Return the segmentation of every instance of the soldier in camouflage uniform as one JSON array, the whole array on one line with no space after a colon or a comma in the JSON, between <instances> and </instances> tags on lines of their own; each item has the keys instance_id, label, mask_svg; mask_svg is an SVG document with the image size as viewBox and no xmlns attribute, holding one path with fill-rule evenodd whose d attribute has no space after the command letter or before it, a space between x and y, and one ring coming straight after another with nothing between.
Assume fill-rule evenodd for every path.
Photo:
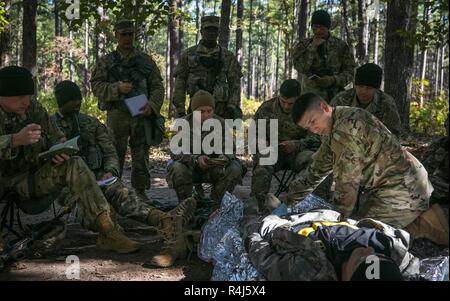
<instances>
[{"instance_id":1,"label":"soldier in camouflage uniform","mask_svg":"<svg viewBox=\"0 0 450 301\"><path fill-rule=\"evenodd\" d=\"M331 19L327 11L319 10L312 15L311 22L314 37L299 41L294 48L293 53L294 68L298 71L299 77L302 84L302 93L313 92L319 95L328 102L339 92L343 90L349 84L353 81L354 69L356 66L353 56L347 44L343 41L332 36L329 32L331 24Z\"/></svg>"},{"instance_id":2,"label":"soldier in camouflage uniform","mask_svg":"<svg viewBox=\"0 0 450 301\"><path fill-rule=\"evenodd\" d=\"M51 118L63 132L68 139L80 136L80 155L94 174L97 180L105 180L120 174L119 161L108 129L96 118L79 112L82 99L81 91L77 85L70 81L64 81L55 86L55 95L59 110ZM184 253L186 248L181 232L176 232L177 223L182 223L180 214L186 214L183 209L192 208L192 199L187 199L171 212L164 212L145 203L138 198L132 189L129 189L119 180L112 184L101 188L106 199L118 214L158 228L163 232L167 247L162 249L170 252L165 256L173 256L168 266L172 265L178 255ZM67 201L70 202L71 197L67 193ZM158 264L158 260L153 260Z\"/></svg>"},{"instance_id":3,"label":"soldier in camouflage uniform","mask_svg":"<svg viewBox=\"0 0 450 301\"><path fill-rule=\"evenodd\" d=\"M116 229L110 217L108 204L93 175L83 160L79 157L70 157L65 154L55 155L51 161L44 161L37 156L65 138L62 132L58 130L43 107L38 102L31 99L30 95L34 95L34 82L31 74L26 68L10 66L0 70L0 183L8 190L14 191L31 202L35 198L41 198L67 187L72 194L77 197L77 202L90 228L98 230L99 234L97 242L98 247L105 250L113 250L120 253L128 253L138 250L138 243L129 239Z\"/></svg>"},{"instance_id":4,"label":"soldier in camouflage uniform","mask_svg":"<svg viewBox=\"0 0 450 301\"><path fill-rule=\"evenodd\" d=\"M190 144L191 148L189 154L183 153L178 154L170 153L174 162L169 168L168 172L169 182L171 182L177 194L179 201L191 196L193 192L193 185L200 183L210 183L213 185L211 197L215 202L214 208L219 206L226 191L232 192L237 184L241 182L243 169L242 164L234 155L224 154L214 154L206 155L202 150L202 154L194 154L193 147L194 135L198 134L193 132L194 115L192 113L183 118L189 122L190 128ZM225 122L221 117L214 114L214 99L211 94L203 90L199 90L192 99L191 107L193 111L201 112L202 118L201 123L211 118L219 120L222 125L222 129L225 130ZM224 167L208 165L208 161L214 158L224 159L227 163ZM210 134L212 130L208 131L202 131L200 139L202 143L206 136Z\"/></svg>"},{"instance_id":5,"label":"soldier in camouflage uniform","mask_svg":"<svg viewBox=\"0 0 450 301\"><path fill-rule=\"evenodd\" d=\"M278 120L278 130L279 148L280 152L276 165L259 165L260 154L256 154L253 158L254 165L252 179L252 194L257 200L259 209L262 213L265 209L264 204L266 194L269 192L273 174L278 171L288 169L298 172L306 167L311 160L312 154L317 150L320 145L320 140L307 133L307 131L297 126L292 120L291 114L292 108L297 97L301 94L300 83L294 79L289 79L282 83L280 90L280 96L271 99L265 102L259 107L254 116L256 122L260 119L266 120L266 135L265 139L269 142L270 128L270 119L274 119Z\"/></svg>"},{"instance_id":6,"label":"soldier in camouflage uniform","mask_svg":"<svg viewBox=\"0 0 450 301\"><path fill-rule=\"evenodd\" d=\"M107 111L107 124L113 133L120 164L120 175L122 172L129 138L132 161L131 183L140 197L146 199L145 190L150 188L150 178L148 153L150 145L146 138L148 131L152 131L153 124L152 119L160 117L160 111L164 98L164 88L159 69L153 59L148 55L134 48L134 26L132 21L122 20L117 23L115 27L118 46L116 50L100 59L92 73L91 83L93 92L98 99L100 109ZM139 95L144 93L149 101L147 105L141 109L143 113L132 118L123 99Z\"/></svg>"},{"instance_id":7,"label":"soldier in camouflage uniform","mask_svg":"<svg viewBox=\"0 0 450 301\"><path fill-rule=\"evenodd\" d=\"M202 38L198 45L189 48L181 54L180 60L176 68L175 73L176 78L174 88L173 101L178 113L178 117L184 117L186 114L186 93L191 98L200 89L208 91L214 96L215 102L215 113L223 118L232 118L230 119L242 118L242 112L240 108L240 79L242 76L241 69L233 53L217 44L220 17L215 16L206 16L201 18L201 30ZM189 104L188 114L192 111Z\"/></svg>"},{"instance_id":8,"label":"soldier in camouflage uniform","mask_svg":"<svg viewBox=\"0 0 450 301\"><path fill-rule=\"evenodd\" d=\"M430 180L434 188L430 201L434 203L435 202L447 204L449 203L449 142L448 138L449 134L449 121L447 117L445 122L446 132L446 136L438 139L432 143L423 156L424 160L423 163L429 174Z\"/></svg>"},{"instance_id":9,"label":"soldier in camouflage uniform","mask_svg":"<svg viewBox=\"0 0 450 301\"><path fill-rule=\"evenodd\" d=\"M331 106L345 106L358 107L366 110L383 122L390 131L398 137L401 133L402 129L399 114L394 100L391 96L380 90L382 79L382 69L377 65L372 63L368 63L363 65L356 70L354 88L346 91L341 92L334 97L330 103Z\"/></svg>"},{"instance_id":10,"label":"soldier in camouflage uniform","mask_svg":"<svg viewBox=\"0 0 450 301\"><path fill-rule=\"evenodd\" d=\"M336 184L333 202L337 210L345 217L370 217L399 228L407 228L415 238L425 235L436 242L448 244L448 223L439 210L439 208L433 207L428 210L429 201L433 188L428 178L427 172L420 162L402 146L396 137L375 117L363 109L344 107L331 107L322 99L311 92L301 96L295 103L292 116L294 121L300 126L314 133L324 136L320 148L313 156L313 161L306 170L291 182L287 199L287 205L292 205L300 201L318 185L326 176L332 172ZM416 223L421 224L417 229L412 229Z\"/></svg>"}]
</instances>

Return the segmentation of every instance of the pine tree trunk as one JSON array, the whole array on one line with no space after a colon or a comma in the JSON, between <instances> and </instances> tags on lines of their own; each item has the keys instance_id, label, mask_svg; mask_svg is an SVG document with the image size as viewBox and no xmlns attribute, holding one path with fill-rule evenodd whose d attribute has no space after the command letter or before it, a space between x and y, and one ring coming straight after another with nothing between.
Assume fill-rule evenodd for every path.
<instances>
[{"instance_id":1,"label":"pine tree trunk","mask_svg":"<svg viewBox=\"0 0 450 301\"><path fill-rule=\"evenodd\" d=\"M366 12L367 7L366 6L366 0L358 0L358 46L357 44L358 60L360 64L362 64L366 61L367 55L367 46L368 26Z\"/></svg>"},{"instance_id":2,"label":"pine tree trunk","mask_svg":"<svg viewBox=\"0 0 450 301\"><path fill-rule=\"evenodd\" d=\"M242 66L243 49L242 48L243 34L242 36L243 30L243 20L244 4L244 0L237 0L237 18L236 25L237 23L236 34L236 52L235 54L240 65Z\"/></svg>"},{"instance_id":3,"label":"pine tree trunk","mask_svg":"<svg viewBox=\"0 0 450 301\"><path fill-rule=\"evenodd\" d=\"M199 1L201 0L197 0L195 1L196 7L195 21L196 27L196 40L195 44L198 44L200 37L200 8Z\"/></svg>"},{"instance_id":4,"label":"pine tree trunk","mask_svg":"<svg viewBox=\"0 0 450 301\"><path fill-rule=\"evenodd\" d=\"M4 4L5 14L5 19L10 21L10 24L4 26L4 30L0 34L0 66L5 66L10 65L11 59L10 54L11 56L11 21L12 23L11 16L11 1L9 0L3 0Z\"/></svg>"},{"instance_id":5,"label":"pine tree trunk","mask_svg":"<svg viewBox=\"0 0 450 301\"><path fill-rule=\"evenodd\" d=\"M386 39L386 43L384 51L385 61L385 92L391 95L397 101L397 105L402 123L404 128L409 129L409 117L410 101L412 82L412 77L414 58L414 48L409 45L406 40L401 37L398 31L415 32L416 28L417 8L415 1L403 0L391 0L387 5Z\"/></svg>"},{"instance_id":6,"label":"pine tree trunk","mask_svg":"<svg viewBox=\"0 0 450 301\"><path fill-rule=\"evenodd\" d=\"M220 24L219 41L219 45L224 48L228 49L228 46L230 38L230 18L231 4L231 0L222 0L221 11Z\"/></svg>"},{"instance_id":7,"label":"pine tree trunk","mask_svg":"<svg viewBox=\"0 0 450 301\"><path fill-rule=\"evenodd\" d=\"M248 76L247 81L247 98L250 98L252 93L252 80L251 76L253 71L252 60L252 37L253 31L252 33L253 13L253 0L248 0L250 1L249 20L248 41L248 66L247 73Z\"/></svg>"},{"instance_id":8,"label":"pine tree trunk","mask_svg":"<svg viewBox=\"0 0 450 301\"><path fill-rule=\"evenodd\" d=\"M423 107L424 103L424 92L425 94L424 87L424 82L426 77L427 53L427 49L422 49L421 55L420 74L421 83L420 86L420 107ZM425 25L428 21L428 10L429 12L428 6L424 6L423 19Z\"/></svg>"},{"instance_id":9,"label":"pine tree trunk","mask_svg":"<svg viewBox=\"0 0 450 301\"><path fill-rule=\"evenodd\" d=\"M373 24L374 30L374 40L373 44L374 52L373 62L376 64L378 64L379 46L379 6L377 3L376 8L376 12L374 18Z\"/></svg>"},{"instance_id":10,"label":"pine tree trunk","mask_svg":"<svg viewBox=\"0 0 450 301\"><path fill-rule=\"evenodd\" d=\"M264 80L263 85L263 98L266 99L267 95L268 77L267 78L268 73L267 72L267 65L268 47L269 47L268 42L268 35L269 37L268 30L268 22L265 22L265 29L264 48L264 59L263 76Z\"/></svg>"},{"instance_id":11,"label":"pine tree trunk","mask_svg":"<svg viewBox=\"0 0 450 301\"><path fill-rule=\"evenodd\" d=\"M280 53L281 37L281 29L282 28L278 27L278 31L277 46L276 59L275 76L275 86L273 90L276 91L278 90L278 86L279 70L279 57Z\"/></svg>"},{"instance_id":12,"label":"pine tree trunk","mask_svg":"<svg viewBox=\"0 0 450 301\"><path fill-rule=\"evenodd\" d=\"M306 0L297 0L301 2L300 5L300 10L298 16L298 21L297 21L299 25L298 30L298 39L300 40L306 38L307 27L308 9L308 1Z\"/></svg>"},{"instance_id":13,"label":"pine tree trunk","mask_svg":"<svg viewBox=\"0 0 450 301\"><path fill-rule=\"evenodd\" d=\"M37 7L38 3L37 0L23 0L23 30L22 43L23 47L22 52L22 66L30 70L35 77L36 74L37 51L36 28L36 21Z\"/></svg>"},{"instance_id":14,"label":"pine tree trunk","mask_svg":"<svg viewBox=\"0 0 450 301\"><path fill-rule=\"evenodd\" d=\"M84 63L84 82L83 86L84 90L84 96L87 96L89 92L89 22L87 19L85 22L85 31L84 52L85 56Z\"/></svg>"},{"instance_id":15,"label":"pine tree trunk","mask_svg":"<svg viewBox=\"0 0 450 301\"><path fill-rule=\"evenodd\" d=\"M343 24L344 30L345 40L350 48L353 49L352 45L353 45L352 35L349 29L348 18L348 11L347 0L341 0L343 15L342 21L343 19Z\"/></svg>"},{"instance_id":16,"label":"pine tree trunk","mask_svg":"<svg viewBox=\"0 0 450 301\"><path fill-rule=\"evenodd\" d=\"M174 86L175 77L174 76L174 72L179 60L181 52L182 44L181 46L180 25L180 20L177 16L177 10L181 9L181 0L169 0L169 4L170 10L168 28L169 26L169 41L170 39L169 54L170 60L168 72L169 76L167 85L169 94L166 96L172 101ZM170 110L172 118L175 111L172 104Z\"/></svg>"}]
</instances>

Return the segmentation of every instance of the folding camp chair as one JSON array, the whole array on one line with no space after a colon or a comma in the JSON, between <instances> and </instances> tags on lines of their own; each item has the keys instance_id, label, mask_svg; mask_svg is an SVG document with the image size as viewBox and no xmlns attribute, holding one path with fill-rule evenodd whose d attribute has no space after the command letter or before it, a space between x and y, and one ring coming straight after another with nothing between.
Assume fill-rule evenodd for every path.
<instances>
[{"instance_id":1,"label":"folding camp chair","mask_svg":"<svg viewBox=\"0 0 450 301\"><path fill-rule=\"evenodd\" d=\"M298 172L296 172L292 170L284 170L282 175L281 178L275 173L274 176L276 180L277 180L279 184L276 193L275 191L275 196L278 197L283 192L287 192L289 187L290 182L292 181L297 173Z\"/></svg>"}]
</instances>

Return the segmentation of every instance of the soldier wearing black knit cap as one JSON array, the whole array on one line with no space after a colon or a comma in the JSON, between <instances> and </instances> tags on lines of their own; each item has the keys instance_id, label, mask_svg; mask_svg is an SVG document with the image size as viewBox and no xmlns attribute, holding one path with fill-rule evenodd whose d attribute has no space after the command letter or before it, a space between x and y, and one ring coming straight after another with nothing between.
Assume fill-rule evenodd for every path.
<instances>
[{"instance_id":1,"label":"soldier wearing black knit cap","mask_svg":"<svg viewBox=\"0 0 450 301\"><path fill-rule=\"evenodd\" d=\"M382 81L382 68L375 64L371 63L368 63L361 66L356 70L354 88L340 93L333 98L330 104L334 106L347 106L363 108L375 116L386 125L387 128L395 135L400 136L402 132L401 122L395 101L392 97L381 90L380 89Z\"/></svg>"}]
</instances>

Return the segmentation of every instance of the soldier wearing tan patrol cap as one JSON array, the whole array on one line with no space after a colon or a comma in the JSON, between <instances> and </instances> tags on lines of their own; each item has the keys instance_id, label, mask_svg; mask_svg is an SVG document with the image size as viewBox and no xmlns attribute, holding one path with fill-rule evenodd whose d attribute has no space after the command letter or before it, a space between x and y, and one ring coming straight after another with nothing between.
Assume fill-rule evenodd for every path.
<instances>
[{"instance_id":1,"label":"soldier wearing tan patrol cap","mask_svg":"<svg viewBox=\"0 0 450 301\"><path fill-rule=\"evenodd\" d=\"M173 102L177 110L179 118L186 115L186 93L192 100L193 95L199 90L206 90L214 96L216 103L215 113L224 118L242 118L242 113L240 106L240 78L242 77L241 68L236 59L233 53L222 47L217 43L219 32L220 17L216 16L206 16L201 18L201 32L202 38L198 44L184 51L175 71L175 85L173 97ZM190 113L191 109L189 104L188 110Z\"/></svg>"},{"instance_id":2,"label":"soldier wearing tan patrol cap","mask_svg":"<svg viewBox=\"0 0 450 301\"><path fill-rule=\"evenodd\" d=\"M151 141L147 141L145 132L153 132L154 123L150 119L159 117L164 98L164 88L160 71L152 57L134 48L134 39L135 29L134 22L130 20L119 20L114 27L115 33L118 43L117 49L99 60L92 74L91 82L93 93L98 99L99 109L107 111L107 124L113 133L116 148L119 158L120 174L122 174L128 142L131 150L132 163L131 182L140 198L147 199L146 190L150 188L150 179L148 154ZM132 117L124 101L126 99L141 94L147 95L148 103L141 109L142 114Z\"/></svg>"}]
</instances>

